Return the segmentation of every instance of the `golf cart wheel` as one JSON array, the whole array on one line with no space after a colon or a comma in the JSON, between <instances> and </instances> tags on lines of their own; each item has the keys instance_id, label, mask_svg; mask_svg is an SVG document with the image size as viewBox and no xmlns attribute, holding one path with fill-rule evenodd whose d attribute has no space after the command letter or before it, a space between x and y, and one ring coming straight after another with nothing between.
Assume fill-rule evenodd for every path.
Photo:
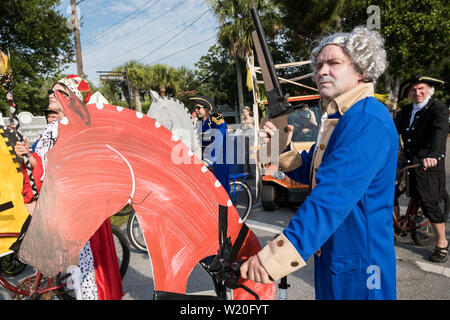
<instances>
[{"instance_id":1,"label":"golf cart wheel","mask_svg":"<svg viewBox=\"0 0 450 320\"><path fill-rule=\"evenodd\" d=\"M273 211L277 209L278 208L277 193L276 187L273 185L268 184L264 184L262 188L261 197L262 204L263 208L267 211Z\"/></svg>"}]
</instances>

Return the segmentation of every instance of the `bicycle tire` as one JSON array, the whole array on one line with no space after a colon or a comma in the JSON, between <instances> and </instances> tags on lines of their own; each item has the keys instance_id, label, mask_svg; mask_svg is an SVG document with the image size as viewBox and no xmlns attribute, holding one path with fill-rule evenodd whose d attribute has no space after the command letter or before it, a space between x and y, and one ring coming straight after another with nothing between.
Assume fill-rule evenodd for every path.
<instances>
[{"instance_id":1,"label":"bicycle tire","mask_svg":"<svg viewBox=\"0 0 450 320\"><path fill-rule=\"evenodd\" d=\"M411 231L410 235L412 239L417 245L422 246L427 246L432 244L435 243L437 236L434 231L429 220L425 218L425 219L426 220L422 221L423 226L419 229L415 229Z\"/></svg>"},{"instance_id":2,"label":"bicycle tire","mask_svg":"<svg viewBox=\"0 0 450 320\"><path fill-rule=\"evenodd\" d=\"M127 223L127 229L126 227L127 232L128 240L129 238L131 244L135 249L141 253L147 253L147 248L143 234L141 229L136 215L134 211L133 211L130 216Z\"/></svg>"},{"instance_id":3,"label":"bicycle tire","mask_svg":"<svg viewBox=\"0 0 450 320\"><path fill-rule=\"evenodd\" d=\"M264 210L269 211L275 211L279 206L277 194L277 190L275 186L271 184L263 184L261 194L261 202L264 209Z\"/></svg>"},{"instance_id":4,"label":"bicycle tire","mask_svg":"<svg viewBox=\"0 0 450 320\"><path fill-rule=\"evenodd\" d=\"M253 201L250 187L244 182L239 180L230 181L230 198L238 213L242 221L246 221L252 208Z\"/></svg>"},{"instance_id":5,"label":"bicycle tire","mask_svg":"<svg viewBox=\"0 0 450 320\"><path fill-rule=\"evenodd\" d=\"M22 263L18 258L16 252L14 252L10 254L0 258L0 275L4 277L13 277L18 275L24 271L27 266L27 264Z\"/></svg>"},{"instance_id":6,"label":"bicycle tire","mask_svg":"<svg viewBox=\"0 0 450 320\"><path fill-rule=\"evenodd\" d=\"M124 278L128 268L130 259L130 245L126 237L119 227L115 226L116 225L111 225L112 232L114 240L116 247L116 252L120 253L117 248L117 244L120 244L122 250L122 254L120 258L118 253L117 257L118 255L120 274L122 279Z\"/></svg>"},{"instance_id":7,"label":"bicycle tire","mask_svg":"<svg viewBox=\"0 0 450 320\"><path fill-rule=\"evenodd\" d=\"M130 257L130 247L128 241L123 233L120 228L116 226L111 224L111 228L115 246L118 258L120 274L122 279L123 279L127 271L129 265ZM59 300L75 300L76 298L73 294L73 290L65 287L58 290L57 296ZM58 286L62 285L64 283L61 281L71 278L66 274L58 274L55 278L55 285ZM121 248L118 251L117 244L119 244Z\"/></svg>"}]
</instances>

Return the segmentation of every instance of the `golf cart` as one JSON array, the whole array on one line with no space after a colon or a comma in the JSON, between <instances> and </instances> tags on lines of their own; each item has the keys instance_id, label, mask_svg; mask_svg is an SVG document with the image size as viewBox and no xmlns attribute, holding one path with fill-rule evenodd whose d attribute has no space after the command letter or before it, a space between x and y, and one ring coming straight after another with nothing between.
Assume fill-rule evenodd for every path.
<instances>
[{"instance_id":1,"label":"golf cart","mask_svg":"<svg viewBox=\"0 0 450 320\"><path fill-rule=\"evenodd\" d=\"M309 193L309 185L304 185L289 178L286 174L279 170L278 166L273 164L268 164L263 167L262 181L261 200L263 208L268 211L272 211L278 208L279 203L294 203L298 204L303 202ZM292 137L292 141L296 149L300 151L308 151L316 140L320 125L321 115L321 109L319 103L319 96L315 95L294 98L298 101L294 101L290 102L294 105L294 111L288 116L288 124L293 125L294 129Z\"/></svg>"},{"instance_id":2,"label":"golf cart","mask_svg":"<svg viewBox=\"0 0 450 320\"><path fill-rule=\"evenodd\" d=\"M313 75L310 73L289 79L282 78L278 76L278 80L282 83L293 85L313 92L315 94L294 96L288 98L289 103L293 106L294 110L288 117L288 124L294 125L294 130L292 138L292 142L299 151L308 150L315 143L319 130L322 112L317 88L311 87L301 83L298 81L309 78ZM260 196L263 208L268 211L272 211L277 209L280 203L292 203L299 204L303 202L309 193L309 185L305 185L290 179L286 174L279 170L278 166L272 163L266 164L257 163L259 175L257 175L257 194ZM267 99L261 99L260 86L265 82L259 78L264 77L264 73L261 68L254 65L254 58L252 54L247 57L247 69L251 78L251 86L253 93L254 102L253 107L255 122L259 123L259 116L264 114L260 111L266 109ZM295 68L312 63L309 61L304 61L277 65L273 65L275 69ZM258 149L257 144L253 148Z\"/></svg>"}]
</instances>

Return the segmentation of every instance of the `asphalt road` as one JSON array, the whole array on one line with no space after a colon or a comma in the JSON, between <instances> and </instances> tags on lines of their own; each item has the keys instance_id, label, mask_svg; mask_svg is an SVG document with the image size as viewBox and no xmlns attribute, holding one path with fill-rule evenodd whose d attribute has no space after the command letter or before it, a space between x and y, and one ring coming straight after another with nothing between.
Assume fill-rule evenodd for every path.
<instances>
[{"instance_id":1,"label":"asphalt road","mask_svg":"<svg viewBox=\"0 0 450 320\"><path fill-rule=\"evenodd\" d=\"M402 237L397 240L395 244L397 260L397 298L401 300L417 299L422 300L450 300L450 260L444 264L437 264L426 261L434 246L424 247L417 246L410 237ZM125 293L124 300L145 300L152 299L154 288L153 284L151 262L147 254L143 254L131 249L130 265L123 281L123 288ZM266 212L258 202L254 207L247 221L250 228L257 236L262 247L286 226L297 210L296 206L284 206L275 212ZM288 300L314 300L314 267L312 257L305 267L288 276L288 282L291 286L288 292ZM198 266L193 271L188 281L187 293L195 293L209 291L213 289L212 281L202 267ZM32 274L33 269L29 267L21 275L9 281L16 283L24 277ZM0 285L0 299L7 300L11 299L9 292ZM447 179L447 190L450 190L450 177L449 173L450 159L446 157ZM447 238L450 238L450 228L447 222ZM447 150L449 150L450 139L447 139ZM277 299L279 298L277 290Z\"/></svg>"},{"instance_id":2,"label":"asphalt road","mask_svg":"<svg viewBox=\"0 0 450 320\"><path fill-rule=\"evenodd\" d=\"M426 258L431 254L433 246L425 247L417 246L409 236L398 238L395 244L397 260L397 298L401 300L417 299L421 300L450 299L450 259L444 264L437 264L429 262ZM290 220L297 210L297 206L283 206L278 210L274 212L265 211L260 204L256 203L247 221L250 228L257 236L262 247L267 243L288 224ZM123 284L126 294L124 299L151 299L153 294L153 284L151 278L151 271L150 262L147 255L133 252L129 269ZM314 300L314 265L312 257L305 267L288 276L288 282L291 286L288 292L288 300ZM212 290L213 285L207 273L200 267L195 267L188 282L187 292L192 293ZM450 190L450 160L447 156L446 161L447 174L447 190ZM450 238L450 227L447 223L447 238ZM450 150L450 137L447 141L447 150ZM406 205L404 201L400 200L400 205ZM277 291L277 300L279 292Z\"/></svg>"}]
</instances>

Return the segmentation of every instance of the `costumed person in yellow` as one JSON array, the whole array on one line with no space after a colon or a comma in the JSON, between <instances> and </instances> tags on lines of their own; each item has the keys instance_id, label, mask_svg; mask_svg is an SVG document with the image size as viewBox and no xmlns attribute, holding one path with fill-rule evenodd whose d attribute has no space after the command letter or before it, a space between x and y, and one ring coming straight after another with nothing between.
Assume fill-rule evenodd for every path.
<instances>
[{"instance_id":1,"label":"costumed person in yellow","mask_svg":"<svg viewBox=\"0 0 450 320\"><path fill-rule=\"evenodd\" d=\"M398 138L396 128L387 108L374 97L374 83L387 67L384 40L378 32L364 27L358 27L349 33L338 33L325 37L311 53L313 73L321 97L327 105L327 111L323 116L316 144L307 152L287 151L293 153L298 166L285 173L293 179L312 186L311 192L282 233L257 254L249 258L241 267L241 276L259 282L270 283L304 266L310 257L314 255L315 283L315 299L396 299L396 262L393 229L393 204L398 146ZM263 137L268 141L276 129L269 121L264 127Z\"/></svg>"},{"instance_id":2,"label":"costumed person in yellow","mask_svg":"<svg viewBox=\"0 0 450 320\"><path fill-rule=\"evenodd\" d=\"M13 144L16 139L15 134L4 127L0 127L0 221L0 258L10 255L14 252L10 247L16 242L17 238L20 234L22 227L28 216L28 212L25 206L24 200L21 193L23 177L20 168L18 160L13 151ZM9 56L0 51L0 87L6 91L10 80L9 76L11 72Z\"/></svg>"},{"instance_id":3,"label":"costumed person in yellow","mask_svg":"<svg viewBox=\"0 0 450 320\"><path fill-rule=\"evenodd\" d=\"M16 156L12 153L13 149L10 143L12 139L8 137L7 132L0 127L0 176L2 177L0 180L0 213L1 217L0 224L0 257L14 252L10 248L20 234L23 225L29 214L26 208L22 194L23 177Z\"/></svg>"}]
</instances>

